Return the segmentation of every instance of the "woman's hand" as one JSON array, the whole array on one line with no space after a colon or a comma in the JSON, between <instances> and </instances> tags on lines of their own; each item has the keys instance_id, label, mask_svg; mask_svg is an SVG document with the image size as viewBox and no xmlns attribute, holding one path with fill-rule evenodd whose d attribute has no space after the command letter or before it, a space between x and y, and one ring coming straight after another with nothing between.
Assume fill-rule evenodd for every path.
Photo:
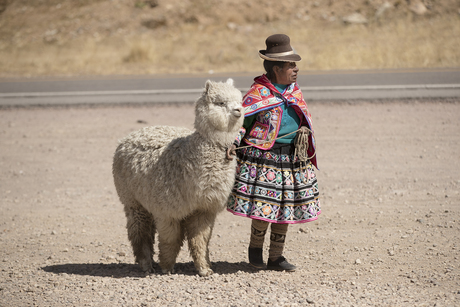
<instances>
[{"instance_id":1,"label":"woman's hand","mask_svg":"<svg viewBox=\"0 0 460 307\"><path fill-rule=\"evenodd\" d=\"M308 135L310 134L310 129L309 129L305 126L301 126L300 129L299 133L302 133Z\"/></svg>"},{"instance_id":2,"label":"woman's hand","mask_svg":"<svg viewBox=\"0 0 460 307\"><path fill-rule=\"evenodd\" d=\"M227 148L226 154L226 158L229 160L233 160L233 158L234 157L231 157L236 155L236 148L237 148L235 144L232 144L231 147Z\"/></svg>"}]
</instances>

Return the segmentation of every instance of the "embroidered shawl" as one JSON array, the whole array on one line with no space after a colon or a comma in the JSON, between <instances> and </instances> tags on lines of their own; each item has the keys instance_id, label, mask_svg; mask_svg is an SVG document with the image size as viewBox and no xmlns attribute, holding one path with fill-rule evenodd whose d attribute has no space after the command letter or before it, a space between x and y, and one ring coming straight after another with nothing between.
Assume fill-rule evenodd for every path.
<instances>
[{"instance_id":1,"label":"embroidered shawl","mask_svg":"<svg viewBox=\"0 0 460 307\"><path fill-rule=\"evenodd\" d=\"M238 143L243 139L245 143L264 150L270 149L273 145L277 136L282 115L282 111L279 106L286 102L288 106L292 106L301 119L302 125L306 125L309 129L313 131L311 117L301 91L297 83L292 83L285 89L283 93L279 93L266 75L255 77L253 84L243 99L243 106L245 109L245 117L258 114L256 122L247 134L243 128L238 138ZM315 149L314 137L310 136L309 139L311 146L309 153L310 156L314 155ZM316 167L316 157L312 157L311 161Z\"/></svg>"}]
</instances>

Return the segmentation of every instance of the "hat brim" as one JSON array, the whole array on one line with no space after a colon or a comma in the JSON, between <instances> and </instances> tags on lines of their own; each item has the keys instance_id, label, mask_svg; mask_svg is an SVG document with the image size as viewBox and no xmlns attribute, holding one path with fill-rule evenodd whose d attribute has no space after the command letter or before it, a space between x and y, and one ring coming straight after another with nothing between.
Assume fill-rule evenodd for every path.
<instances>
[{"instance_id":1,"label":"hat brim","mask_svg":"<svg viewBox=\"0 0 460 307\"><path fill-rule=\"evenodd\" d=\"M264 55L266 54L266 50L259 50L259 56L263 59L270 61L274 61L291 62L296 62L301 60L301 59L300 55L296 54L293 54L281 56L269 56L271 57Z\"/></svg>"}]
</instances>

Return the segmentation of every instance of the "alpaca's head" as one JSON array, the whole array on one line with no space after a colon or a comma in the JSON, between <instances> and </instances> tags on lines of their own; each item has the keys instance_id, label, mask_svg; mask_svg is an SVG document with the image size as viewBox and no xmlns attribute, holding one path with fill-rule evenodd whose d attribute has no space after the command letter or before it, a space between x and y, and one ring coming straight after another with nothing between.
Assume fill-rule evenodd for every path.
<instances>
[{"instance_id":1,"label":"alpaca's head","mask_svg":"<svg viewBox=\"0 0 460 307\"><path fill-rule=\"evenodd\" d=\"M215 82L208 80L205 85L205 88L201 97L197 100L195 108L195 121L194 125L197 132L213 140L216 140L220 143L232 143L243 123L244 117L244 110L242 106L242 96L241 91L234 87L232 78L224 82Z\"/></svg>"}]
</instances>

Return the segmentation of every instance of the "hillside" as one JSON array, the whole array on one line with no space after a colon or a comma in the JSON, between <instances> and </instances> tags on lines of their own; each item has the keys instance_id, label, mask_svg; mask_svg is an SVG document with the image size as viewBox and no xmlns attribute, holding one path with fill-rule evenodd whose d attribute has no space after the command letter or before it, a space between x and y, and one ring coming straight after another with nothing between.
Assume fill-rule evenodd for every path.
<instances>
[{"instance_id":1,"label":"hillside","mask_svg":"<svg viewBox=\"0 0 460 307\"><path fill-rule=\"evenodd\" d=\"M0 0L0 76L109 74L181 73L244 71L260 70L260 62L257 57L257 50L264 48L264 39L271 34L281 32L291 36L292 44L305 60L301 62L301 69L346 69L460 66L460 42L454 37L460 37L460 0L427 1L415 0L407 1L395 0L309 1L297 0L278 2L271 0L265 1L263 6L254 2L235 0L36 0Z\"/></svg>"}]
</instances>

